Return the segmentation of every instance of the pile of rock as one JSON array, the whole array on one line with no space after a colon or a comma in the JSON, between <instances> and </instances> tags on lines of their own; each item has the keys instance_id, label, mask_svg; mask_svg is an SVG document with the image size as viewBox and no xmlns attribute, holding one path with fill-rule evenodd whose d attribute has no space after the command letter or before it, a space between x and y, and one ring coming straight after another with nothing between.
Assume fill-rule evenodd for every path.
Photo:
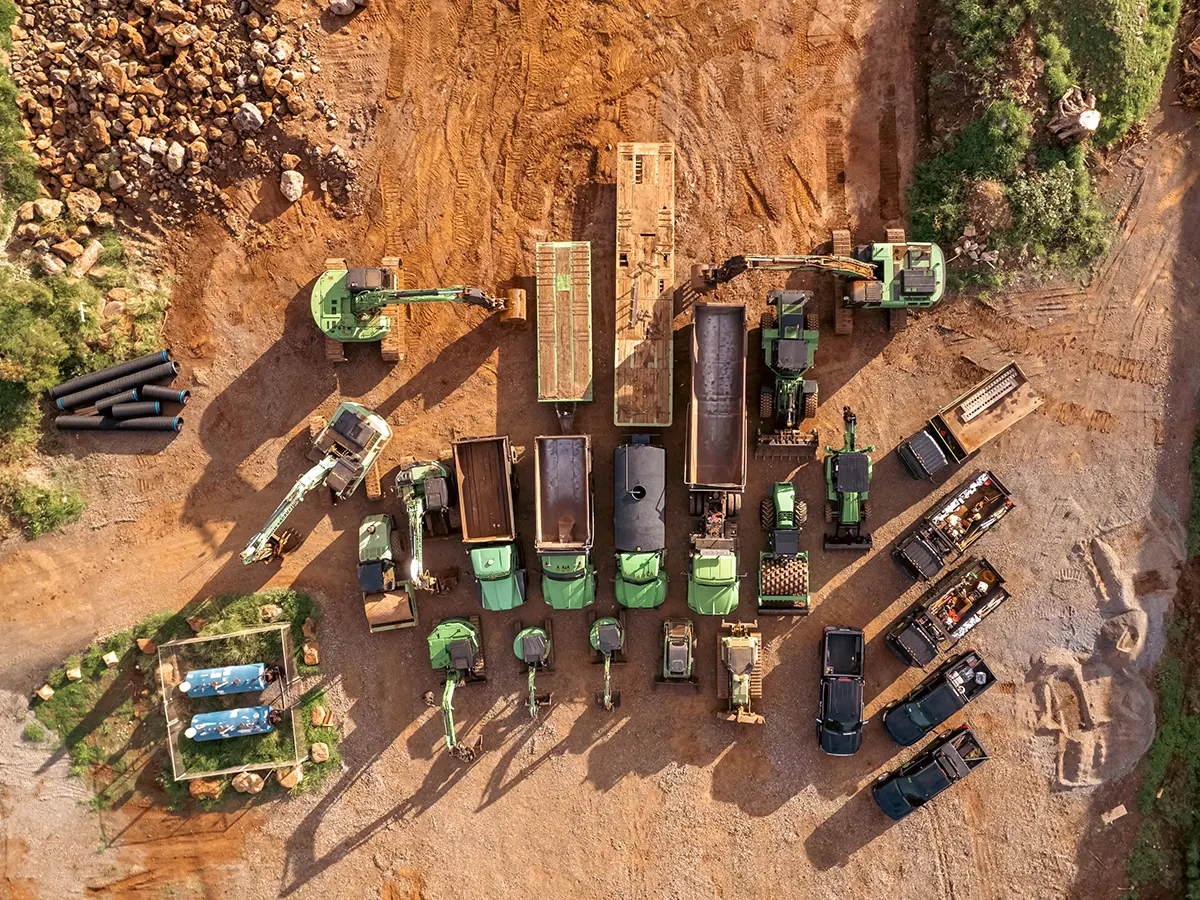
<instances>
[{"instance_id":1,"label":"pile of rock","mask_svg":"<svg viewBox=\"0 0 1200 900\"><path fill-rule=\"evenodd\" d=\"M202 202L221 198L211 178L232 161L255 157L259 152L252 138L272 120L308 112L311 106L300 89L310 65L303 27L291 30L277 20L270 0L43 0L24 5L13 35L12 63L28 138L49 195L65 202L77 219L86 221L123 201L167 200L186 191Z\"/></svg>"}]
</instances>

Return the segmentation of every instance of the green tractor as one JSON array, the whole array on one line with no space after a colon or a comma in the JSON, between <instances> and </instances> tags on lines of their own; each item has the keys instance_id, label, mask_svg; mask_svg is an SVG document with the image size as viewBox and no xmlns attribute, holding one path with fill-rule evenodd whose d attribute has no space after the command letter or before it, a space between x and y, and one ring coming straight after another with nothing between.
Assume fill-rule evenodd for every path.
<instances>
[{"instance_id":1,"label":"green tractor","mask_svg":"<svg viewBox=\"0 0 1200 900\"><path fill-rule=\"evenodd\" d=\"M688 693L698 693L700 688L699 682L694 673L694 659L696 639L693 623L690 619L666 619L663 624L663 655L661 676L655 679L655 688Z\"/></svg>"},{"instance_id":2,"label":"green tractor","mask_svg":"<svg viewBox=\"0 0 1200 900\"><path fill-rule=\"evenodd\" d=\"M456 734L452 703L455 689L461 685L486 681L482 636L478 617L454 618L443 620L427 638L432 669L445 673L441 703L442 716L447 749L452 756L465 762L473 761L482 750L482 735L472 746L460 743ZM424 699L429 707L437 706L433 692L426 692Z\"/></svg>"},{"instance_id":3,"label":"green tractor","mask_svg":"<svg viewBox=\"0 0 1200 900\"><path fill-rule=\"evenodd\" d=\"M595 695L597 704L609 712L620 705L620 691L612 691L611 674L612 664L625 662L625 643L626 635L623 611L618 617L605 617L597 618L592 622L589 633L589 640L594 652L594 662L604 664L604 693Z\"/></svg>"},{"instance_id":4,"label":"green tractor","mask_svg":"<svg viewBox=\"0 0 1200 900\"><path fill-rule=\"evenodd\" d=\"M869 550L872 546L871 535L863 532L863 526L869 517L868 492L873 473L873 463L869 454L875 450L874 445L858 448L856 442L856 418L848 406L842 408L845 427L843 447L839 450L826 446L825 473L826 488L825 521L836 523L834 535L824 535L824 550Z\"/></svg>"},{"instance_id":5,"label":"green tractor","mask_svg":"<svg viewBox=\"0 0 1200 900\"><path fill-rule=\"evenodd\" d=\"M313 287L310 300L311 313L325 340L325 358L331 362L345 362L344 343L381 343L381 356L385 362L398 362L404 358L405 348L403 307L415 303L444 302L474 305L491 311L503 310L503 320L511 322L523 322L525 317L525 291L517 289L510 290L505 300L495 299L479 288L459 286L437 288L399 289L399 258L387 258L379 268L354 267L348 268L344 259L329 259Z\"/></svg>"},{"instance_id":6,"label":"green tractor","mask_svg":"<svg viewBox=\"0 0 1200 900\"><path fill-rule=\"evenodd\" d=\"M761 500L760 515L762 528L769 536L769 550L760 553L758 607L762 614L807 614L810 610L808 553L799 549L800 533L807 520L807 504L802 500L797 500L794 484L789 481L774 483L771 496Z\"/></svg>"},{"instance_id":7,"label":"green tractor","mask_svg":"<svg viewBox=\"0 0 1200 900\"><path fill-rule=\"evenodd\" d=\"M818 315L812 303L812 291L786 290L770 290L767 300L769 308L760 319L765 366L773 373L773 384L764 383L760 390L760 420L764 430L760 430L756 455L762 457L782 457L817 451L817 432L800 432L800 423L817 415L818 383L804 377L814 364L818 341Z\"/></svg>"},{"instance_id":8,"label":"green tractor","mask_svg":"<svg viewBox=\"0 0 1200 900\"><path fill-rule=\"evenodd\" d=\"M527 676L527 706L532 720L536 719L539 707L549 705L552 699L552 694L537 694L535 682L537 673L551 671L553 667L553 649L551 620L547 619L543 626L522 627L519 623L513 646L514 653L525 669Z\"/></svg>"}]
</instances>

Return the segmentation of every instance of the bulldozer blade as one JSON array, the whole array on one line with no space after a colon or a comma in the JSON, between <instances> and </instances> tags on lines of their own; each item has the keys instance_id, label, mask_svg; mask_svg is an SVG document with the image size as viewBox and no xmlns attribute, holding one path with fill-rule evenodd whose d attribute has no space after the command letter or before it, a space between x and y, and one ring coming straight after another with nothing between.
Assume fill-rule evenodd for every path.
<instances>
[{"instance_id":1,"label":"bulldozer blade","mask_svg":"<svg viewBox=\"0 0 1200 900\"><path fill-rule=\"evenodd\" d=\"M862 552L869 551L874 544L870 535L857 535L835 536L825 535L823 544L824 550L855 551Z\"/></svg>"},{"instance_id":2,"label":"bulldozer blade","mask_svg":"<svg viewBox=\"0 0 1200 900\"><path fill-rule=\"evenodd\" d=\"M364 477L364 485L366 494L369 499L376 500L382 498L382 491L380 469L380 465L377 459L367 471Z\"/></svg>"},{"instance_id":3,"label":"bulldozer blade","mask_svg":"<svg viewBox=\"0 0 1200 900\"><path fill-rule=\"evenodd\" d=\"M785 616L789 615L804 616L808 615L811 611L810 605L806 603L795 602L788 605L771 606L760 602L758 609L759 614Z\"/></svg>"},{"instance_id":4,"label":"bulldozer blade","mask_svg":"<svg viewBox=\"0 0 1200 900\"><path fill-rule=\"evenodd\" d=\"M748 713L740 709L732 712L720 711L716 713L718 720L726 722L740 724L765 725L765 717L760 714L752 713Z\"/></svg>"},{"instance_id":5,"label":"bulldozer blade","mask_svg":"<svg viewBox=\"0 0 1200 900\"><path fill-rule=\"evenodd\" d=\"M656 678L654 684L654 690L662 692L694 695L700 693L701 687L697 679L683 680L665 680L661 678Z\"/></svg>"},{"instance_id":6,"label":"bulldozer blade","mask_svg":"<svg viewBox=\"0 0 1200 900\"><path fill-rule=\"evenodd\" d=\"M816 430L809 432L788 432L760 433L755 450L755 459L779 459L815 456L819 446Z\"/></svg>"}]
</instances>

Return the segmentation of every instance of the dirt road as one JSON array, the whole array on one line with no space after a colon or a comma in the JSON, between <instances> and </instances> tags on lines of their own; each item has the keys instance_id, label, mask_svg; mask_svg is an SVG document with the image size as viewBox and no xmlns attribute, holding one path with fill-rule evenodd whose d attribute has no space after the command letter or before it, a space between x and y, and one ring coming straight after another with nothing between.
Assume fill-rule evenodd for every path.
<instances>
[{"instance_id":1,"label":"dirt road","mask_svg":"<svg viewBox=\"0 0 1200 900\"><path fill-rule=\"evenodd\" d=\"M319 20L320 90L345 124L327 136L360 159L367 214L336 221L315 187L289 207L270 183L230 188L255 239L202 222L167 246L178 272L167 332L194 391L186 430L172 441L64 436L54 451L77 458L93 502L83 522L62 536L0 549L0 624L8 637L0 688L22 696L65 654L154 610L268 585L294 585L324 600L323 663L338 707L346 769L324 796L253 809L237 823L174 822L133 808L96 818L62 793L63 771L23 754L2 766L6 879L34 896L123 895L188 887L207 896L523 897L604 892L616 897L780 896L782 884L802 884L812 897L1105 897L1120 886L1079 881L1100 810L1119 801L1154 725L1143 669L1156 658L1181 548L1198 367L1190 353L1200 327L1187 302L1198 278L1193 123L1169 112L1111 176L1122 234L1095 282L950 303L892 336L880 315L859 312L853 337L833 337L830 285L797 278L823 301L818 369L822 442L838 444L843 404L856 409L862 438L877 445L872 555L822 554L817 520L806 530L817 608L808 620L766 621L765 728L741 731L714 718L714 622L699 622L702 695L667 700L652 693L661 615L631 613L630 662L616 673L624 704L612 715L593 707L599 676L586 651L587 613L558 614L555 703L538 725L529 724L509 639L518 614L484 617L491 681L458 694L459 727L484 736L487 754L467 768L442 753L440 721L420 700L434 685L422 634L436 617L477 611L472 585L421 602L422 629L369 636L354 591L355 526L371 507L361 496L331 509L302 506L293 523L310 537L282 566L242 568L235 556L303 469L308 417L352 398L384 414L398 431L387 460L445 454L454 434L510 433L518 446L556 428L552 410L536 406L533 327L510 330L475 309L412 310L408 360L391 370L366 346L336 369L323 362L306 295L324 257L403 257L407 285L529 286L536 239L592 240L596 398L575 419L595 442L600 610L611 610L612 423L614 155L617 140L673 140L677 145L677 274L734 252L807 250L847 221L864 242L903 220L903 188L914 154L913 3L521 4L427 2L374 4L351 20ZM1043 410L980 454L1014 492L1018 508L983 545L1015 597L975 635L1002 682L971 709L992 761L932 807L890 828L863 787L906 758L872 722L862 752L843 761L821 756L813 738L819 629L834 622L866 629L869 714L920 680L885 651L878 635L917 591L887 557L886 546L969 467L934 485L908 481L891 450L932 410L1011 357L1048 397ZM670 595L662 616L685 613L686 515L681 424L667 432ZM748 302L754 323L775 280L743 278L717 295ZM687 404L687 304L676 315L676 409ZM751 507L788 466L754 464L747 497ZM120 837L94 856L72 853L139 821L151 823L148 838ZM741 532L742 571L749 573L764 535L748 520ZM431 542L430 566L467 565L459 544ZM801 495L817 508L821 476L813 462L796 473ZM1136 655L1114 656L1104 641L1141 629ZM205 865L186 828L220 832ZM751 395L762 373L757 335L751 335ZM545 612L537 588L521 613L531 622ZM739 613L753 616L753 578L745 579ZM284 0L283 12L316 20L314 11ZM526 497L519 514L527 538L534 513ZM1109 830L1130 840L1134 816Z\"/></svg>"}]
</instances>

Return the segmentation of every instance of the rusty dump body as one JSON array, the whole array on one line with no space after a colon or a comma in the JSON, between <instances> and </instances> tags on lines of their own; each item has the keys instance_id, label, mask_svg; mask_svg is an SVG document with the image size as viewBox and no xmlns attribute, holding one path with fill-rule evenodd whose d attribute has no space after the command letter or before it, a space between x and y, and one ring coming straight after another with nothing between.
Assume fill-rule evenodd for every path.
<instances>
[{"instance_id":1,"label":"rusty dump body","mask_svg":"<svg viewBox=\"0 0 1200 900\"><path fill-rule=\"evenodd\" d=\"M691 490L716 490L740 492L745 489L747 470L747 422L745 402L748 338L746 328L746 309L744 304L696 302L693 307L691 398L689 408L685 480Z\"/></svg>"},{"instance_id":2,"label":"rusty dump body","mask_svg":"<svg viewBox=\"0 0 1200 900\"><path fill-rule=\"evenodd\" d=\"M674 145L669 143L619 143L617 152L616 217L616 273L614 423L619 427L668 427L672 422L674 234Z\"/></svg>"},{"instance_id":3,"label":"rusty dump body","mask_svg":"<svg viewBox=\"0 0 1200 900\"><path fill-rule=\"evenodd\" d=\"M535 543L538 550L582 550L591 548L594 538L591 481L591 440L587 435L574 436L546 436L536 438L535 448L536 464L536 532Z\"/></svg>"},{"instance_id":4,"label":"rusty dump body","mask_svg":"<svg viewBox=\"0 0 1200 900\"><path fill-rule=\"evenodd\" d=\"M497 436L460 438L453 442L453 452L457 475L463 542L467 543L512 541L516 537L512 482L512 453L507 435Z\"/></svg>"}]
</instances>

